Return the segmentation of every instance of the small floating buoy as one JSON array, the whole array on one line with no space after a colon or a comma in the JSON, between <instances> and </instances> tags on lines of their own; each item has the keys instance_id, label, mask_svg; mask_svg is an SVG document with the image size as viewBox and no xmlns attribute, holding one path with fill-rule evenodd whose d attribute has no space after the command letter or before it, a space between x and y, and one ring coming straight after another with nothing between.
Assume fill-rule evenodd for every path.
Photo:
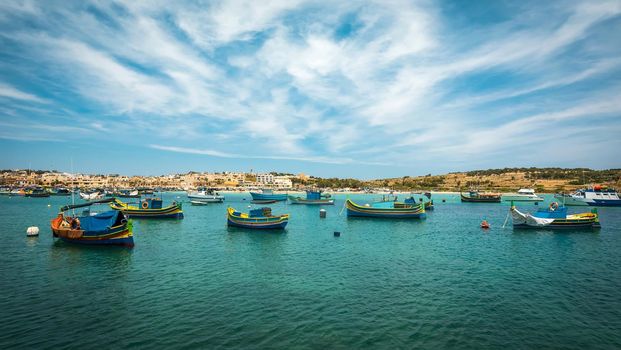
<instances>
[{"instance_id":1,"label":"small floating buoy","mask_svg":"<svg viewBox=\"0 0 621 350\"><path fill-rule=\"evenodd\" d=\"M326 210L324 209L320 209L319 214L320 218L326 218Z\"/></svg>"},{"instance_id":2,"label":"small floating buoy","mask_svg":"<svg viewBox=\"0 0 621 350\"><path fill-rule=\"evenodd\" d=\"M538 205L538 202L534 202L534 205Z\"/></svg>"},{"instance_id":3,"label":"small floating buoy","mask_svg":"<svg viewBox=\"0 0 621 350\"><path fill-rule=\"evenodd\" d=\"M442 199L442 202L445 203L447 201L444 199Z\"/></svg>"},{"instance_id":4,"label":"small floating buoy","mask_svg":"<svg viewBox=\"0 0 621 350\"><path fill-rule=\"evenodd\" d=\"M51 207L51 204L48 204L47 207Z\"/></svg>"},{"instance_id":5,"label":"small floating buoy","mask_svg":"<svg viewBox=\"0 0 621 350\"><path fill-rule=\"evenodd\" d=\"M489 223L485 220L483 220L480 225L481 228L485 229L489 229L490 227Z\"/></svg>"},{"instance_id":6,"label":"small floating buoy","mask_svg":"<svg viewBox=\"0 0 621 350\"><path fill-rule=\"evenodd\" d=\"M39 228L35 226L32 226L27 228L27 236L30 237L35 237L39 235Z\"/></svg>"},{"instance_id":7,"label":"small floating buoy","mask_svg":"<svg viewBox=\"0 0 621 350\"><path fill-rule=\"evenodd\" d=\"M334 236L336 237L340 237L340 232L338 231L334 231Z\"/></svg>"}]
</instances>

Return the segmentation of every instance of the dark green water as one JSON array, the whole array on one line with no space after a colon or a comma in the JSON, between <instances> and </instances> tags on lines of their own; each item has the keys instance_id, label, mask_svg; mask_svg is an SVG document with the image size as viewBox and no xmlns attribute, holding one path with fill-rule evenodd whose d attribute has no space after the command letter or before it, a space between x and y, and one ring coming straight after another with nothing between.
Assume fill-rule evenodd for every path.
<instances>
[{"instance_id":1,"label":"dark green water","mask_svg":"<svg viewBox=\"0 0 621 350\"><path fill-rule=\"evenodd\" d=\"M185 219L180 221L134 221L136 248L84 247L53 241L48 223L67 198L39 198L0 197L0 331L0 348L223 348L330 348L534 348L605 349L621 348L621 208L599 208L603 229L593 232L513 231L511 227L501 229L508 205L458 203L458 196L436 196L436 210L424 221L394 221L345 218L345 212L339 217L344 197L338 197L337 205L328 208L328 218L319 220L317 207L272 205L274 213L291 212L291 219L285 234L263 233L226 228L226 204L245 210L250 196L228 195L226 203L200 207L184 205ZM30 224L41 227L40 238L27 238L24 233ZM478 226L484 217L493 227L485 233ZM341 237L333 237L334 230L342 231ZM570 213L589 209L570 208ZM177 195L165 194L168 202ZM523 209L536 210L530 203Z\"/></svg>"}]
</instances>

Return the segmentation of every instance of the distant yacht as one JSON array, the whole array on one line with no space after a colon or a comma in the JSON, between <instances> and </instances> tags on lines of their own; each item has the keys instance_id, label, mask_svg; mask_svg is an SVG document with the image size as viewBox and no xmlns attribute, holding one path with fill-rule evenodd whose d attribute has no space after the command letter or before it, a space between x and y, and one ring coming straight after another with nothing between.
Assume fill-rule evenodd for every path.
<instances>
[{"instance_id":1,"label":"distant yacht","mask_svg":"<svg viewBox=\"0 0 621 350\"><path fill-rule=\"evenodd\" d=\"M502 194L502 201L520 201L539 202L544 200L543 198L536 195L534 189L521 189L516 193Z\"/></svg>"}]
</instances>

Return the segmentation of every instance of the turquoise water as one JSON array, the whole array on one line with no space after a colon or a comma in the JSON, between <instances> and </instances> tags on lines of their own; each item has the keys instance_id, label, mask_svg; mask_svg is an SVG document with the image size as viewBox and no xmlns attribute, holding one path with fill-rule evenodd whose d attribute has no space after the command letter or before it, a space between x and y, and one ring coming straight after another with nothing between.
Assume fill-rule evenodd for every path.
<instances>
[{"instance_id":1,"label":"turquoise water","mask_svg":"<svg viewBox=\"0 0 621 350\"><path fill-rule=\"evenodd\" d=\"M135 248L87 247L53 241L48 223L67 198L40 198L0 197L0 291L0 348L140 348L477 348L621 348L621 208L599 208L603 228L598 231L553 233L546 231L515 231L501 227L508 211L508 205L460 203L457 195L435 196L436 208L424 221L394 221L346 218L342 208L344 196L337 196L336 206L327 207L327 219L319 219L318 207L272 204L273 213L292 213L285 233L260 233L226 227L226 205L247 210L249 195L227 195L227 203L204 206L184 205L185 219L180 221L154 221L134 220ZM41 237L27 238L24 231L32 224L41 227ZM480 220L487 219L493 227L487 231L479 229ZM364 203L374 197L351 196ZM169 202L179 194L167 194L163 197ZM536 207L529 203L522 208L535 211ZM585 211L589 208L570 208L570 212ZM334 230L342 232L340 237L333 237Z\"/></svg>"}]
</instances>

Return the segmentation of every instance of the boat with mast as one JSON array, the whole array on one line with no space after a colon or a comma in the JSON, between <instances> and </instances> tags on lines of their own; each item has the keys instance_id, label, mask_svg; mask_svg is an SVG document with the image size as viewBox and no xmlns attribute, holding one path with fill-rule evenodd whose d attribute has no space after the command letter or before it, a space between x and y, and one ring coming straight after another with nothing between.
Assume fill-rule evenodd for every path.
<instances>
[{"instance_id":1,"label":"boat with mast","mask_svg":"<svg viewBox=\"0 0 621 350\"><path fill-rule=\"evenodd\" d=\"M559 229L587 229L600 228L599 216L596 209L586 213L570 214L567 213L567 208L563 206L559 206L557 202L552 202L548 208L540 209L533 214L520 212L511 202L510 212L513 220L513 227L520 229L550 229L554 230Z\"/></svg>"},{"instance_id":2,"label":"boat with mast","mask_svg":"<svg viewBox=\"0 0 621 350\"><path fill-rule=\"evenodd\" d=\"M95 204L107 204L115 199L112 198L80 204L74 204L61 207L58 216L51 221L50 224L54 238L58 238L66 242L93 245L117 245L133 247L134 243L132 229L132 224L122 212L113 210L91 215L90 207ZM69 216L68 211L87 207L89 208L80 216L73 214Z\"/></svg>"}]
</instances>

